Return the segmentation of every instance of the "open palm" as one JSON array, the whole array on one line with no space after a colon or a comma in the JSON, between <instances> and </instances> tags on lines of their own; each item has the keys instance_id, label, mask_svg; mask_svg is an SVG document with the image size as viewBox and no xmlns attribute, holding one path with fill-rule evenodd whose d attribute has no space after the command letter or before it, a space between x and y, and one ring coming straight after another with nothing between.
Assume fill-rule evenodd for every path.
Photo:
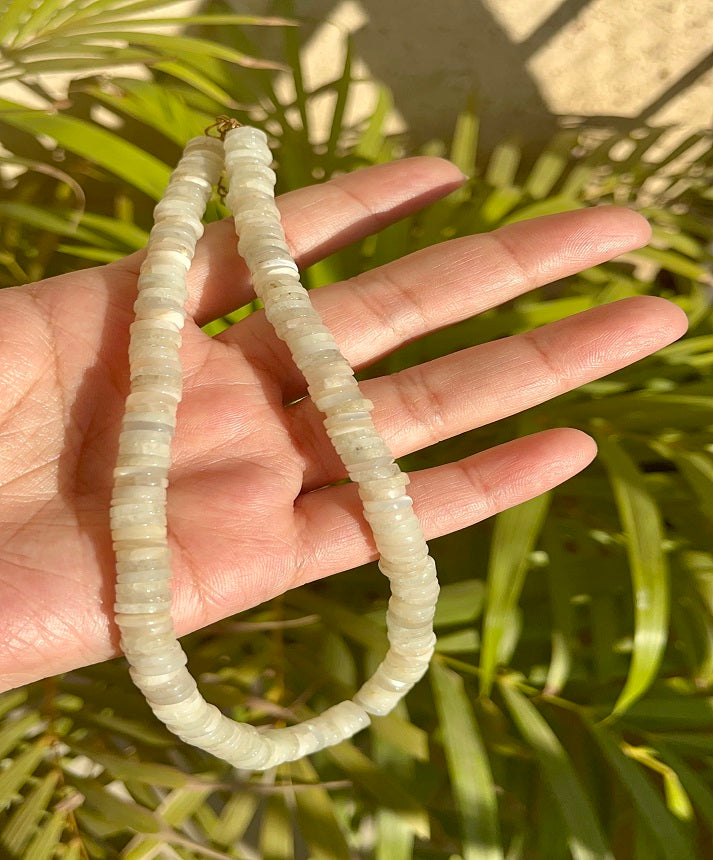
<instances>
[{"instance_id":1,"label":"open palm","mask_svg":"<svg viewBox=\"0 0 713 860\"><path fill-rule=\"evenodd\" d=\"M128 387L128 333L142 252L120 262L0 292L0 691L118 654L118 633L112 621L113 569L108 510L120 420ZM236 253L232 221L208 227L189 275L190 313L182 348L185 382L173 452L168 511L174 573L174 618L179 636L307 582L374 559L375 551L353 484L331 485L345 477L299 374L261 313L255 313L215 339L205 336L199 325L251 299L248 273ZM649 234L645 221L628 210L601 208L532 220L483 235L447 242L313 294L314 302L353 367L363 367L406 342L497 305L535 287L645 244ZM375 405L374 420L396 457L527 408L641 358L681 336L687 324L682 311L662 299L641 297L606 305L525 334L474 347L362 386ZM594 441L575 429L560 429L534 434L459 462L413 474L410 491L428 538L456 530L550 489L582 469L595 455ZM371 168L283 196L280 202L286 233L299 264L306 265L455 189L463 179L453 166L439 159L419 158Z\"/></svg>"}]
</instances>

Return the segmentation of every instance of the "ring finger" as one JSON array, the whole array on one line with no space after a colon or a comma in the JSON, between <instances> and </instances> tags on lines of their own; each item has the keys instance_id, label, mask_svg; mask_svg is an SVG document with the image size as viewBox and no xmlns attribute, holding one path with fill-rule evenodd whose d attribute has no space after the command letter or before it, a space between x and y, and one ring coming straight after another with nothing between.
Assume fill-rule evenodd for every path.
<instances>
[{"instance_id":1,"label":"ring finger","mask_svg":"<svg viewBox=\"0 0 713 860\"><path fill-rule=\"evenodd\" d=\"M610 206L558 214L513 224L488 234L465 237L429 247L357 277L312 292L313 303L347 359L355 369L365 366L409 341L499 305L534 288L602 262L646 243L650 230L644 219L632 211ZM248 317L218 337L227 344L239 343L247 359L262 367L272 367L282 387L284 403L292 401L306 392L304 379L292 361L285 345L276 338L262 311Z\"/></svg>"},{"instance_id":2,"label":"ring finger","mask_svg":"<svg viewBox=\"0 0 713 860\"><path fill-rule=\"evenodd\" d=\"M629 364L665 346L682 335L688 325L684 313L673 304L657 297L635 297L595 308L525 333L469 348L392 375L361 382L362 391L375 405L373 419L394 455L398 457L530 408ZM302 458L304 473L303 488L305 492L346 477L344 467L327 441L320 413L307 397L287 408L293 438Z\"/></svg>"}]
</instances>

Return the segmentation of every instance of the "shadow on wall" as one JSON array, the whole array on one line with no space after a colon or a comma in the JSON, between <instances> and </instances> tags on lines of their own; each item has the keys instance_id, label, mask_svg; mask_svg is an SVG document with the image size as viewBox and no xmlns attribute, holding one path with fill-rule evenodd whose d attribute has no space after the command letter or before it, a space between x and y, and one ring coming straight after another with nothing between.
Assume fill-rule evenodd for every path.
<instances>
[{"instance_id":1,"label":"shadow on wall","mask_svg":"<svg viewBox=\"0 0 713 860\"><path fill-rule=\"evenodd\" d=\"M456 113L464 107L470 94L475 95L480 115L486 120L480 130L480 148L487 152L500 140L512 137L536 150L539 144L551 138L559 119L553 115L528 64L547 43L585 11L594 0L564 0L522 41L514 42L483 0L440 0L428 3L400 0L294 0L294 15L301 21L304 44L328 20L339 19L338 10L346 4L363 9L368 21L353 33L354 53L364 61L374 79L384 82L393 93L395 105L408 126L412 143L417 145L429 139L449 137ZM709 53L661 89L659 80L651 80L652 100L633 116L588 116L589 124L601 124L626 132L652 119L657 111L676 98L713 67L713 52ZM583 72L574 56L566 74L579 75ZM608 51L610 45L592 43L593 53ZM261 10L279 5L284 13L284 4L260 3Z\"/></svg>"},{"instance_id":2,"label":"shadow on wall","mask_svg":"<svg viewBox=\"0 0 713 860\"><path fill-rule=\"evenodd\" d=\"M481 0L441 0L431 3L419 3L416 11L412 0L360 0L369 21L353 34L354 53L363 60L374 78L385 83L393 93L395 105L409 127L411 140L417 144L434 137L441 138L450 136L455 115L463 108L470 93L475 95L481 114L487 118L487 126L481 129L481 143L486 149L505 136L525 134L528 139L547 139L556 125L534 80L527 71L523 46L513 42ZM304 0L296 5L296 14L302 22L305 41L330 16L337 4L332 0ZM500 94L507 92L507 109L502 108ZM443 59L459 57L458 63ZM576 0L576 4L586 4L587 0Z\"/></svg>"}]
</instances>

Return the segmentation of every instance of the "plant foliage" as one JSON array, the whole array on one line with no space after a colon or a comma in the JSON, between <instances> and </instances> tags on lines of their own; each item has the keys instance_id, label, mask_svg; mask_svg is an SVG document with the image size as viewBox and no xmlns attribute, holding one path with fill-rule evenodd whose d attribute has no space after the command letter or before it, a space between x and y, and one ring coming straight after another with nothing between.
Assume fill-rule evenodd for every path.
<instances>
[{"instance_id":1,"label":"plant foliage","mask_svg":"<svg viewBox=\"0 0 713 860\"><path fill-rule=\"evenodd\" d=\"M504 141L484 159L477 151L478 114L471 106L456 119L451 142L431 142L423 151L450 155L473 179L449 198L313 266L304 276L311 289L359 273L422 247L537 215L614 201L640 209L654 225L652 246L554 284L400 349L368 372L386 373L486 340L524 331L606 302L641 293L664 296L684 308L692 325L686 338L637 364L494 426L487 426L404 459L405 469L420 469L545 427L576 426L596 436L601 456L588 470L545 496L432 544L444 585L435 622L440 642L430 675L397 710L352 741L263 775L243 774L176 740L155 722L119 659L0 695L0 853L11 858L335 858L495 860L499 858L692 858L709 856L713 835L713 428L710 248L713 237L711 136L698 133L676 144L662 142L661 128L566 127L532 160L516 141ZM7 286L122 256L145 244L152 207L184 142L237 102L273 139L282 188L295 187L409 152L408 142L383 133L391 97L384 87L370 121L356 128L343 123L353 84L349 49L341 76L318 92L305 91L299 65L299 33L285 26L283 60L295 90L294 105L280 102L272 73L250 58L261 54L243 26L214 30L210 25L268 23L216 9L185 20L191 35L160 37L140 15L167 4L105 0L10 0L0 25L1 77L14 77L46 101L40 109L20 101L0 103L0 131L14 174L5 176L0 204L0 280ZM191 667L206 697L237 718L262 723L300 719L351 693L384 652L385 589L375 567L352 577L334 577L185 638ZM334 117L326 140L315 143L310 121L312 101L329 93ZM66 100L55 102L35 74L53 68L77 74ZM84 74L116 63L119 52L152 70L144 79ZM209 327L214 334L253 310L250 305ZM208 219L226 214L216 199Z\"/></svg>"}]
</instances>

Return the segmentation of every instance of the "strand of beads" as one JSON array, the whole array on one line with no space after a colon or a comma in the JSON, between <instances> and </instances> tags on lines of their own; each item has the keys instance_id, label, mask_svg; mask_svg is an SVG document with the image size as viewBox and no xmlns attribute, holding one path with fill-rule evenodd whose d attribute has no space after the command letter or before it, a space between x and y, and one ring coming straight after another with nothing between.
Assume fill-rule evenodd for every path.
<instances>
[{"instance_id":1,"label":"strand of beads","mask_svg":"<svg viewBox=\"0 0 713 860\"><path fill-rule=\"evenodd\" d=\"M157 210L141 275L130 342L131 388L122 425L112 502L111 525L117 561L116 618L131 674L155 713L177 736L241 768L265 769L303 756L352 736L369 723L369 714L386 714L426 671L435 643L432 622L438 590L435 568L405 488L408 482L370 420L371 403L362 396L350 366L312 306L287 246L274 199L275 174L270 167L272 158L263 132L227 121L222 127L226 142L205 135L189 142ZM392 593L387 614L389 651L373 677L351 699L293 727L263 730L233 721L204 700L186 667L186 656L175 637L170 614L170 575L165 509L170 446L181 389L179 352L186 294L185 276L202 230L200 217L224 163L229 183L228 202L234 214L239 250L251 272L255 289L277 334L285 341L306 380L311 398L324 414L326 431L358 490L381 557L379 567L390 580Z\"/></svg>"}]
</instances>

